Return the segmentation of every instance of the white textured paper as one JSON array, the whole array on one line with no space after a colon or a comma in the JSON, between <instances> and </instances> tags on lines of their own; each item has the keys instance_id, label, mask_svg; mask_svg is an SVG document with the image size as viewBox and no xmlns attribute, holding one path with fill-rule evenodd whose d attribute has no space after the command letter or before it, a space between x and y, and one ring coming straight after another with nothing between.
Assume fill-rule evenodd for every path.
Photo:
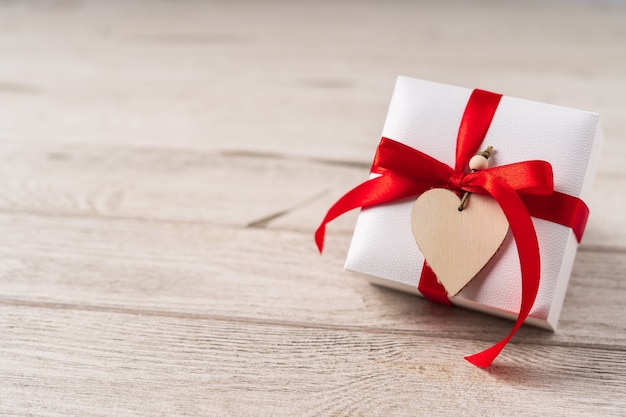
<instances>
[{"instance_id":1,"label":"white textured paper","mask_svg":"<svg viewBox=\"0 0 626 417\"><path fill-rule=\"evenodd\" d=\"M500 165L529 160L546 160L553 166L555 190L587 200L594 174L600 131L598 114L504 96L501 100L481 149L491 144L496 151L490 159L490 166ZM420 150L449 165L454 166L457 133L461 118L472 90L400 76L397 81L382 135ZM365 274L375 283L418 294L417 285L424 259L417 246L411 231L410 214L414 199L362 210L358 218L345 266L349 270ZM567 227L539 219L533 218L538 237L541 255L541 281L538 295L527 322L551 329L556 328L574 259L577 243L572 231ZM515 244L509 232L501 248L487 265L452 301L456 304L502 316L513 318L517 316L521 299L521 273ZM372 142L373 149L379 140Z\"/></svg>"}]
</instances>

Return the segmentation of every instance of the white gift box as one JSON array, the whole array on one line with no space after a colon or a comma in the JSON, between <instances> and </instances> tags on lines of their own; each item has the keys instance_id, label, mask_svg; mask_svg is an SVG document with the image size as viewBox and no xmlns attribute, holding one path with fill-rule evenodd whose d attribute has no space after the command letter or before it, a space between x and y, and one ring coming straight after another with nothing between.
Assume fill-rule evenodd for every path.
<instances>
[{"instance_id":1,"label":"white gift box","mask_svg":"<svg viewBox=\"0 0 626 417\"><path fill-rule=\"evenodd\" d=\"M496 150L494 165L501 165L531 160L545 160L553 166L555 190L586 200L590 194L601 137L599 114L503 96L482 145L492 145ZM419 150L453 167L459 124L472 90L400 76L397 81L383 130L381 135ZM345 265L345 269L365 275L373 283L416 294L424 258L415 242L410 225L410 215L414 199L362 209L359 215ZM541 279L538 293L527 323L554 330L558 322L578 243L570 228L545 220L532 218L537 234L541 259ZM450 299L453 304L513 319L518 316L521 299L521 275L516 246L510 230L498 252L461 292Z\"/></svg>"}]
</instances>

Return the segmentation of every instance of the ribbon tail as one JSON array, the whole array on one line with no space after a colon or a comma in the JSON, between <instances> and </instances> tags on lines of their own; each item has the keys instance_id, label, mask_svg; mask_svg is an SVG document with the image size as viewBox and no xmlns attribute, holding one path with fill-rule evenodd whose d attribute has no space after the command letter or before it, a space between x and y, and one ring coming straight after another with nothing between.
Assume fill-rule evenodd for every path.
<instances>
[{"instance_id":1,"label":"ribbon tail","mask_svg":"<svg viewBox=\"0 0 626 417\"><path fill-rule=\"evenodd\" d=\"M349 191L330 207L324 218L315 232L315 239L316 245L320 254L323 252L325 232L327 224L336 218L349 211L362 206L363 202L363 195L373 188L375 188L375 184L379 183L383 177L379 177L368 180Z\"/></svg>"},{"instance_id":2,"label":"ribbon tail","mask_svg":"<svg viewBox=\"0 0 626 417\"><path fill-rule=\"evenodd\" d=\"M484 369L489 367L498 355L499 355L511 338L514 332L511 333L511 334L496 344L478 353L471 355L465 356L464 359L476 366ZM515 333L517 330L515 328Z\"/></svg>"},{"instance_id":3,"label":"ribbon tail","mask_svg":"<svg viewBox=\"0 0 626 417\"><path fill-rule=\"evenodd\" d=\"M406 178L391 173L387 173L382 175L368 180L354 188L342 196L328 211L315 233L315 242L321 254L323 250L326 224L345 213L353 209L361 207L366 208L371 206L395 201L422 193L432 185L426 182L416 182Z\"/></svg>"},{"instance_id":4,"label":"ribbon tail","mask_svg":"<svg viewBox=\"0 0 626 417\"><path fill-rule=\"evenodd\" d=\"M496 344L478 353L465 357L466 360L478 367L487 368L499 354L525 321L529 314L534 304L539 287L540 277L540 253L535 229L529 213L520 197L511 187L484 171L482 177L472 185L477 185L487 191L500 205L508 221L517 247L522 279L522 292L520 309L518 317L510 333Z\"/></svg>"}]
</instances>

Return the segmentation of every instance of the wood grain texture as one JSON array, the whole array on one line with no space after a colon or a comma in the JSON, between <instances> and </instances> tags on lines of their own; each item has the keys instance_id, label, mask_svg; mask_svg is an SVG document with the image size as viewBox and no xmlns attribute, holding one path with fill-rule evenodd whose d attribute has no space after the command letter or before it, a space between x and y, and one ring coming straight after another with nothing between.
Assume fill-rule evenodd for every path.
<instances>
[{"instance_id":1,"label":"wood grain texture","mask_svg":"<svg viewBox=\"0 0 626 417\"><path fill-rule=\"evenodd\" d=\"M515 96L603 113L606 137L623 138L624 127L620 118L626 108L619 92L626 92L626 63L623 58L626 16L620 3L551 2L541 5L480 1L468 5L458 2L392 3L384 6L375 1L355 2L350 0L306 5L274 0L261 3L249 0L230 5L221 2L191 1L180 4L166 0L128 3L89 1L50 1L38 6L8 2L0 6L0 48L3 58L0 79L5 87L0 105L0 138L32 142L133 144L164 148L262 150L302 156L371 161L371 143L379 134L397 73L459 85L475 86Z\"/></svg>"},{"instance_id":2,"label":"wood grain texture","mask_svg":"<svg viewBox=\"0 0 626 417\"><path fill-rule=\"evenodd\" d=\"M529 347L512 345L489 371L482 371L459 359L459 350L477 350L481 345L473 341L363 330L318 329L287 325L248 324L237 321L200 320L180 317L40 308L2 307L0 317L0 327L6 340L0 350L3 356L3 394L14 400L0 405L0 413L13 414L44 413L50 415L114 415L139 413L150 415L285 415L322 416L389 415L400 416L448 414L453 410L464 409L475 415L535 415L529 404L540 405L542 413L572 415L608 415L626 406L623 391L626 370L622 351L576 347L532 346L533 355L523 355ZM586 386L601 386L592 397L579 395Z\"/></svg>"},{"instance_id":3,"label":"wood grain texture","mask_svg":"<svg viewBox=\"0 0 626 417\"><path fill-rule=\"evenodd\" d=\"M462 309L450 309L427 302L418 297L402 294L370 285L365 280L341 270L350 235L330 236L328 253L321 257L316 253L311 235L305 233L264 229L209 226L204 224L81 217L53 217L21 214L15 215L0 214L0 228L8 232L3 236L4 246L0 251L5 267L0 273L0 293L5 304L61 305L117 311L127 308L139 311L197 315L201 317L226 317L265 322L296 322L302 325L389 328L402 332L416 332L492 341L508 332L513 322ZM554 334L530 327L522 329L517 340L535 343L589 346L602 345L618 347L626 343L626 324L620 314L623 306L625 252L611 253L581 250L577 257L558 332Z\"/></svg>"},{"instance_id":4,"label":"wood grain texture","mask_svg":"<svg viewBox=\"0 0 626 417\"><path fill-rule=\"evenodd\" d=\"M626 5L621 2L356 2L351 0L311 2L265 1L212 2L59 0L0 4L0 416L261 416L568 415L622 416L626 414L626 318L626 218L623 214L626 147L626 58ZM524 326L489 371L475 369L461 358L490 345L509 332L512 322L465 310L440 307L419 298L374 286L341 270L357 213L351 213L330 224L325 256L316 254L311 233L332 201L366 178L397 73L599 112L606 139L590 205L593 212L576 260L557 333Z\"/></svg>"},{"instance_id":5,"label":"wood grain texture","mask_svg":"<svg viewBox=\"0 0 626 417\"><path fill-rule=\"evenodd\" d=\"M0 169L0 211L36 213L44 215L79 215L189 222L203 222L207 224L263 227L309 233L317 226L328 207L346 191L366 180L370 164L364 163L244 151L203 151L98 145L60 145L40 143L33 147L8 141L0 144L0 157L3 163ZM613 191L626 185L626 176L600 172L595 182L592 197L589 202L592 212L582 247L626 248L626 218L619 209L621 195ZM331 232L351 233L356 217L354 212L333 221L328 228ZM372 141L372 154L376 144Z\"/></svg>"}]
</instances>

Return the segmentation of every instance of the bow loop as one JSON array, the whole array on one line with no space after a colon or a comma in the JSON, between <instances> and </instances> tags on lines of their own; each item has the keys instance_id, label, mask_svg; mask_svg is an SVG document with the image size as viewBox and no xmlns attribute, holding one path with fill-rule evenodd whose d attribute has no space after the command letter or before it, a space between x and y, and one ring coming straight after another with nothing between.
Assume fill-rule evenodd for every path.
<instances>
[{"instance_id":1,"label":"bow loop","mask_svg":"<svg viewBox=\"0 0 626 417\"><path fill-rule=\"evenodd\" d=\"M484 194L488 193L482 184L491 184L495 181L506 184L510 188L517 193L521 195L548 195L554 193L553 174L551 165L545 161L526 161L500 166L494 167L464 175L455 173L452 177L449 184L453 187L456 186L456 182L461 177L461 183L459 188L469 192ZM458 188L451 188L455 190Z\"/></svg>"},{"instance_id":2,"label":"bow loop","mask_svg":"<svg viewBox=\"0 0 626 417\"><path fill-rule=\"evenodd\" d=\"M488 168L490 174L507 183L512 189L521 194L530 194L547 195L554 192L553 172L552 167L547 161L532 160Z\"/></svg>"},{"instance_id":3,"label":"bow loop","mask_svg":"<svg viewBox=\"0 0 626 417\"><path fill-rule=\"evenodd\" d=\"M391 173L416 182L428 182L437 186L442 186L446 184L448 179L453 172L451 167L418 150L399 142L383 137L380 142L372 165L371 172L386 175Z\"/></svg>"}]
</instances>

